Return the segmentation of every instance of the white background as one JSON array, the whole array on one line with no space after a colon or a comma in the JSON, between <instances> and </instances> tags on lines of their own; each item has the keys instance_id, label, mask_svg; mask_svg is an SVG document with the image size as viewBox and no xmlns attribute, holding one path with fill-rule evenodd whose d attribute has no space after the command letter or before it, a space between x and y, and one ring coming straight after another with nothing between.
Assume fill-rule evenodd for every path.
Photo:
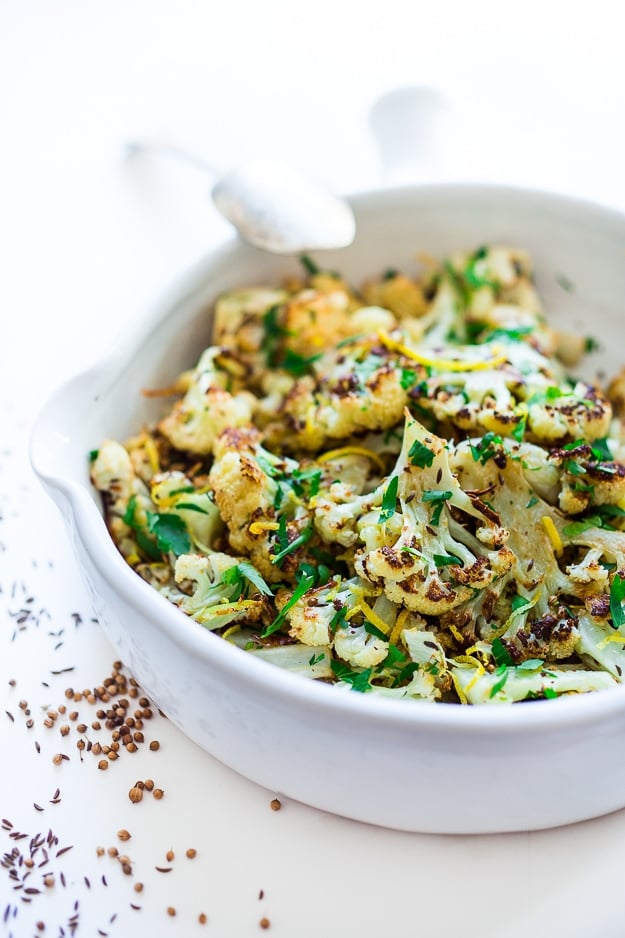
<instances>
[{"instance_id":1,"label":"white background","mask_svg":"<svg viewBox=\"0 0 625 938\"><path fill-rule=\"evenodd\" d=\"M315 173L340 191L362 189L393 178L495 180L555 189L625 208L623 101L625 66L623 31L615 3L504 2L495 0L252 2L32 0L0 0L0 590L0 814L31 835L51 828L71 850L55 863L67 879L25 905L0 866L0 934L32 935L39 919L54 936L79 906L79 935L256 935L265 914L276 938L351 935L576 936L625 934L622 894L625 813L552 832L481 837L444 837L398 834L338 819L290 802L271 812L269 793L236 776L196 748L162 718L148 729L162 744L158 753L140 752L99 773L92 757L79 762L74 738L42 727L45 709L62 701L65 686L92 687L108 674L114 654L94 623L59 519L27 469L26 445L31 418L51 388L103 352L142 306L229 231L212 213L203 175L162 158L128 165L122 155L129 139L164 136L224 165L255 156L277 155ZM445 99L430 138L416 136L422 157L400 165L392 141L381 156L369 128L373 102L396 87L434 88ZM96 847L113 845L122 826L134 835L125 847L145 888L139 899L113 859L96 857ZM131 805L126 792L135 779L150 776L167 792L164 800ZM30 596L51 614L16 630L16 609ZM177 854L171 874L154 871L171 847ZM36 726L27 731L21 701L27 699ZM57 768L50 758L66 750L72 758ZM2 853L15 843L0 829ZM182 855L189 845L199 850L193 862ZM72 674L52 677L50 671L72 666ZM204 930L196 921L201 910L210 919ZM61 803L48 803L59 786Z\"/></svg>"}]
</instances>

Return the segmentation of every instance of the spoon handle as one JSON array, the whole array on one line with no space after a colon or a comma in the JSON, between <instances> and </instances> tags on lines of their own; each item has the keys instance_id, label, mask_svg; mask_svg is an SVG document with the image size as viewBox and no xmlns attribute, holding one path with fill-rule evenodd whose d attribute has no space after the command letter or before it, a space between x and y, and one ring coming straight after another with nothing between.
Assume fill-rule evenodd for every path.
<instances>
[{"instance_id":1,"label":"spoon handle","mask_svg":"<svg viewBox=\"0 0 625 938\"><path fill-rule=\"evenodd\" d=\"M194 153L175 145L159 141L131 141L126 146L126 158L131 159L146 154L164 155L179 160L216 178L223 174L223 170L215 164Z\"/></svg>"}]
</instances>

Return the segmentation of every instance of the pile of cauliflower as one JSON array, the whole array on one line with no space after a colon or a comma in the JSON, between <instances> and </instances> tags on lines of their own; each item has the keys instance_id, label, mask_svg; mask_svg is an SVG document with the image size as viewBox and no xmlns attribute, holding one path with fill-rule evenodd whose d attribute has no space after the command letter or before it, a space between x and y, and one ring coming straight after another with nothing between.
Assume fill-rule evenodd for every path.
<instances>
[{"instance_id":1,"label":"pile of cauliflower","mask_svg":"<svg viewBox=\"0 0 625 938\"><path fill-rule=\"evenodd\" d=\"M104 498L107 523L120 552L137 573L196 622L265 661L343 688L401 698L469 704L521 701L603 689L622 681L625 661L625 372L605 390L568 376L585 351L585 338L557 332L546 324L526 253L503 247L490 247L423 264L418 278L391 269L357 291L304 257L305 278L276 287L251 287L224 294L216 303L213 343L169 391L177 399L159 422L123 444L108 440L91 454L91 479Z\"/></svg>"}]
</instances>

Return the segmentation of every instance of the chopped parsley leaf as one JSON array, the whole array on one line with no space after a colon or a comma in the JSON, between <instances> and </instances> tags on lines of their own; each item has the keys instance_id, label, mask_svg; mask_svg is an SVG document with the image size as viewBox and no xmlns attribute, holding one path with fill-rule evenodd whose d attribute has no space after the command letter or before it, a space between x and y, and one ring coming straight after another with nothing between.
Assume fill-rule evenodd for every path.
<instances>
[{"instance_id":1,"label":"chopped parsley leaf","mask_svg":"<svg viewBox=\"0 0 625 938\"><path fill-rule=\"evenodd\" d=\"M318 266L310 256L305 254L302 254L299 259L302 265L309 276L314 276L320 273L320 269Z\"/></svg>"},{"instance_id":2,"label":"chopped parsley leaf","mask_svg":"<svg viewBox=\"0 0 625 938\"><path fill-rule=\"evenodd\" d=\"M434 461L435 453L419 441L415 440L408 453L412 465L416 466L420 468L430 467Z\"/></svg>"},{"instance_id":3,"label":"chopped parsley leaf","mask_svg":"<svg viewBox=\"0 0 625 938\"><path fill-rule=\"evenodd\" d=\"M445 502L452 498L452 491L431 490L423 492L422 501L434 503L435 507L431 520L432 525L436 526L439 524L441 515Z\"/></svg>"},{"instance_id":4,"label":"chopped parsley leaf","mask_svg":"<svg viewBox=\"0 0 625 938\"><path fill-rule=\"evenodd\" d=\"M610 610L613 628L618 629L625 624L625 610L623 607L623 601L625 598L625 578L621 577L617 572L612 581L610 589Z\"/></svg>"},{"instance_id":5,"label":"chopped parsley leaf","mask_svg":"<svg viewBox=\"0 0 625 938\"><path fill-rule=\"evenodd\" d=\"M491 647L493 658L497 666L506 665L504 666L509 666L513 664L513 660L500 638L495 638L492 643Z\"/></svg>"},{"instance_id":6,"label":"chopped parsley leaf","mask_svg":"<svg viewBox=\"0 0 625 938\"><path fill-rule=\"evenodd\" d=\"M379 523L381 524L386 522L395 514L398 488L398 476L393 476L388 485L383 495L382 506L379 518Z\"/></svg>"},{"instance_id":7,"label":"chopped parsley leaf","mask_svg":"<svg viewBox=\"0 0 625 938\"><path fill-rule=\"evenodd\" d=\"M373 671L372 667L359 672L353 670L347 665L340 661L334 660L331 663L331 668L336 677L342 682L350 684L353 691L363 693L371 689L370 679Z\"/></svg>"},{"instance_id":8,"label":"chopped parsley leaf","mask_svg":"<svg viewBox=\"0 0 625 938\"><path fill-rule=\"evenodd\" d=\"M147 525L149 532L155 535L158 548L163 552L172 552L177 556L189 553L192 545L186 523L180 516L170 513L157 513L147 512Z\"/></svg>"},{"instance_id":9,"label":"chopped parsley leaf","mask_svg":"<svg viewBox=\"0 0 625 938\"><path fill-rule=\"evenodd\" d=\"M265 638L279 630L285 620L288 613L293 607L315 583L315 578L308 573L304 573L300 578L294 591L289 599L283 607L274 621L268 626L265 629L261 635L261 638Z\"/></svg>"}]
</instances>

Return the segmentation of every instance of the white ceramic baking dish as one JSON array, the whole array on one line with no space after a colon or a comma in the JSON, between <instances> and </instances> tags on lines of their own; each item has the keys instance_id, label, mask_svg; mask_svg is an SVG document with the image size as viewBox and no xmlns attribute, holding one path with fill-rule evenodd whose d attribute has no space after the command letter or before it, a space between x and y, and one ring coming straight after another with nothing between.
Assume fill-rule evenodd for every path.
<instances>
[{"instance_id":1,"label":"white ceramic baking dish","mask_svg":"<svg viewBox=\"0 0 625 938\"><path fill-rule=\"evenodd\" d=\"M490 832L545 828L607 813L625 805L625 688L531 704L472 707L381 699L316 683L272 666L218 638L179 612L128 568L107 534L99 500L89 483L87 453L106 438L123 439L156 414L155 405L141 396L140 389L167 385L178 372L194 363L211 334L211 303L222 290L250 283L272 283L300 268L296 261L271 257L234 241L211 254L159 302L132 337L100 364L60 389L43 409L33 431L31 454L34 468L64 516L97 616L119 655L158 704L181 730L220 760L269 789L340 815L394 828L427 832ZM625 217L604 208L544 193L492 186L442 185L378 191L353 198L359 229L354 246L323 258L329 267L341 270L353 283L389 267L413 270L418 250L439 256L485 243L507 243L527 248L534 259L539 289L553 322L597 336L605 350L585 367L613 371L625 360L622 305L625 294Z\"/></svg>"}]
</instances>

